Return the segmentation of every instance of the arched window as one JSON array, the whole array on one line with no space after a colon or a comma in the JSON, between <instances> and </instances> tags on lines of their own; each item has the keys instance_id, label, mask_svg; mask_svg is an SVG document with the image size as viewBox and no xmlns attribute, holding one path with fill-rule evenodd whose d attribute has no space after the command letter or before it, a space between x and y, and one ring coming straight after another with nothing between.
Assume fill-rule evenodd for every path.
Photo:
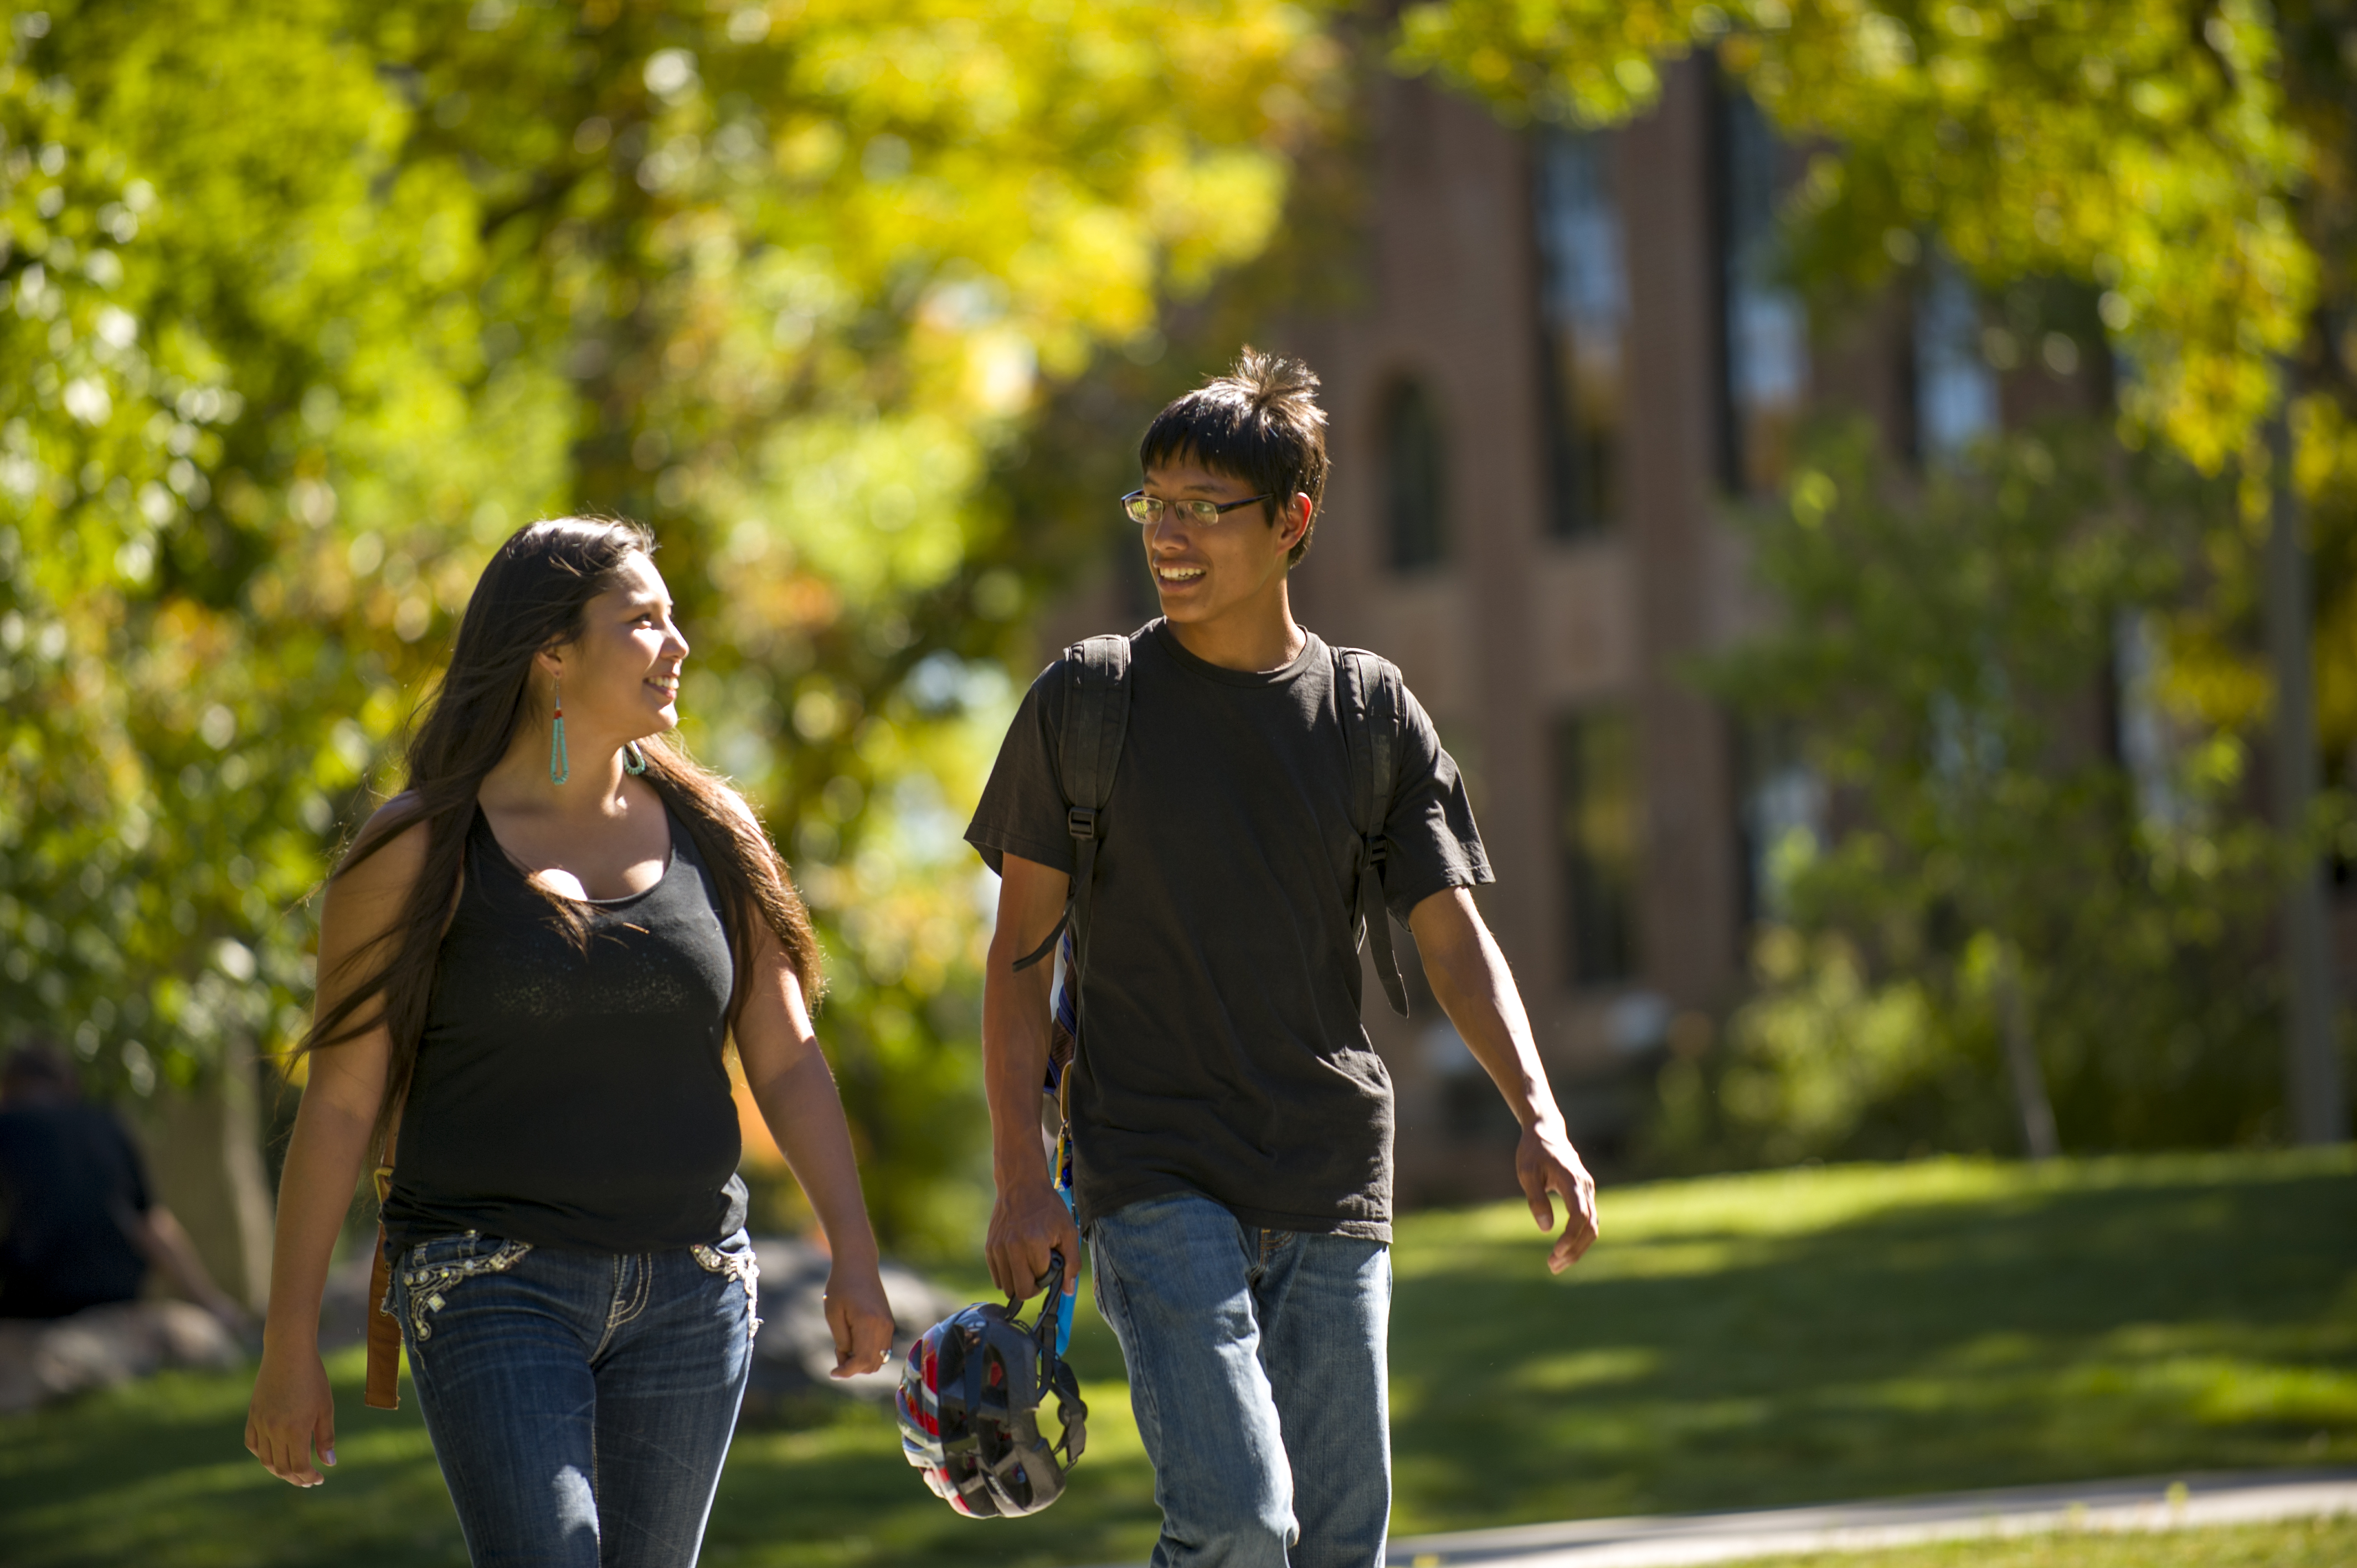
<instances>
[{"instance_id":1,"label":"arched window","mask_svg":"<svg viewBox=\"0 0 2357 1568\"><path fill-rule=\"evenodd\" d=\"M1385 398L1382 416L1382 438L1386 481L1385 511L1389 562L1395 570L1414 570L1439 564L1448 557L1448 539L1445 516L1446 463L1443 435L1433 398L1420 381L1411 379L1395 383Z\"/></svg>"}]
</instances>

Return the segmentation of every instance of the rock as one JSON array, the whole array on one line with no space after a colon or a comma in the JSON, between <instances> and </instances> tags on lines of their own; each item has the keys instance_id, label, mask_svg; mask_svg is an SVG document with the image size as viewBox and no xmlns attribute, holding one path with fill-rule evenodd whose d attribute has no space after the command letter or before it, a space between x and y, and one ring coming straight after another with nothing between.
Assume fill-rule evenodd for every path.
<instances>
[{"instance_id":1,"label":"rock","mask_svg":"<svg viewBox=\"0 0 2357 1568\"><path fill-rule=\"evenodd\" d=\"M746 1399L747 1414L758 1418L779 1416L798 1401L836 1394L877 1401L888 1400L899 1380L901 1356L919 1335L965 1305L909 1268L887 1262L880 1270L896 1326L892 1357L878 1372L844 1380L828 1376L835 1362L833 1337L824 1320L823 1296L831 1264L825 1253L807 1242L789 1238L762 1238L754 1242L760 1271L759 1305L761 1325L755 1342L753 1368Z\"/></svg>"},{"instance_id":2,"label":"rock","mask_svg":"<svg viewBox=\"0 0 2357 1568\"><path fill-rule=\"evenodd\" d=\"M244 1351L219 1320L192 1304L174 1299L109 1304L54 1320L0 1320L0 1413L25 1410L94 1388L109 1386L168 1368L224 1369L240 1363Z\"/></svg>"}]
</instances>

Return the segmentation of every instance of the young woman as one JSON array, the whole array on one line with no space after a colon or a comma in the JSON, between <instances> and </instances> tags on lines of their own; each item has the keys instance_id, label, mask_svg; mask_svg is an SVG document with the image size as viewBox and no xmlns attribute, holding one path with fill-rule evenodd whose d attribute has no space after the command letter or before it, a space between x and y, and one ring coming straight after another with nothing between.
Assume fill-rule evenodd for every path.
<instances>
[{"instance_id":1,"label":"young woman","mask_svg":"<svg viewBox=\"0 0 2357 1568\"><path fill-rule=\"evenodd\" d=\"M385 1220L393 1290L420 1403L475 1563L693 1564L749 1370L756 1284L725 1044L733 1036L757 1102L824 1225L834 1262L825 1305L843 1377L880 1368L893 1331L840 1100L807 1016L820 966L807 915L769 840L739 796L667 742L686 644L640 525L570 518L529 526L503 543L476 585L441 690L408 752L408 787L370 820L328 886L308 1073L282 1179L269 1316L246 1445L277 1477L307 1487L334 1462L334 1413L315 1332L328 1256L372 1143L397 1133Z\"/></svg>"}]
</instances>

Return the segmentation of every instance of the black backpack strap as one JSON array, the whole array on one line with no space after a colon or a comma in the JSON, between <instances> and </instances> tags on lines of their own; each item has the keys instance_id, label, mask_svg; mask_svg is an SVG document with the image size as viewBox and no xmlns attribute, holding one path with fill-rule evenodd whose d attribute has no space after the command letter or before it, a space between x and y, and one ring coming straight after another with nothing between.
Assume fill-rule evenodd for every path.
<instances>
[{"instance_id":1,"label":"black backpack strap","mask_svg":"<svg viewBox=\"0 0 2357 1568\"><path fill-rule=\"evenodd\" d=\"M1018 973L1046 959L1068 927L1074 940L1068 981L1076 1000L1087 966L1094 865L1102 827L1102 812L1109 798L1125 734L1128 708L1131 643L1125 635L1095 636L1067 648L1062 662L1067 686L1059 736L1059 767L1066 794L1067 829L1074 843L1075 861L1064 915L1039 945L1012 966Z\"/></svg>"},{"instance_id":2,"label":"black backpack strap","mask_svg":"<svg viewBox=\"0 0 2357 1568\"><path fill-rule=\"evenodd\" d=\"M1382 872L1389 849L1385 825L1395 787L1404 724L1403 688L1396 667L1363 650L1335 649L1333 652L1337 702L1350 753L1354 822L1361 843L1357 876L1358 940L1370 940L1377 976L1393 1011L1405 1017L1410 1012L1391 936Z\"/></svg>"}]
</instances>

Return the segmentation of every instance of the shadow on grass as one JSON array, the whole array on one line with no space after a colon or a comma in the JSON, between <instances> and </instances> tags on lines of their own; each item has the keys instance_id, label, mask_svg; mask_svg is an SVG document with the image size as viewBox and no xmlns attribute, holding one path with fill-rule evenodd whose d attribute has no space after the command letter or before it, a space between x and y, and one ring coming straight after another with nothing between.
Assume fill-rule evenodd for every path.
<instances>
[{"instance_id":1,"label":"shadow on grass","mask_svg":"<svg viewBox=\"0 0 2357 1568\"><path fill-rule=\"evenodd\" d=\"M1982 1201L1909 1200L1906 1169L1890 1173L1890 1201L1846 1220L1796 1231L1667 1217L1627 1240L1612 1241L1613 1196L1606 1196L1607 1242L1564 1281L1547 1279L1530 1240L1440 1243L1401 1280L1394 1321L1394 1434L1400 1532L1585 1516L1762 1506L2186 1469L2320 1464L2357 1458L2357 1180L2345 1158L2325 1168L2278 1160L2274 1175L2212 1180L2196 1161L2179 1177L2073 1186L2021 1179Z\"/></svg>"},{"instance_id":2,"label":"shadow on grass","mask_svg":"<svg viewBox=\"0 0 2357 1568\"><path fill-rule=\"evenodd\" d=\"M329 1361L338 1399L339 1465L323 1487L300 1492L265 1473L243 1448L243 1418L251 1375L175 1373L0 1423L0 1540L11 1566L155 1563L188 1568L275 1568L330 1561L357 1567L467 1563L456 1519L406 1382L400 1412L366 1412L361 1405L361 1357L352 1350Z\"/></svg>"},{"instance_id":3,"label":"shadow on grass","mask_svg":"<svg viewBox=\"0 0 2357 1568\"><path fill-rule=\"evenodd\" d=\"M292 1568L332 1562L343 1568L465 1568L464 1544L407 1380L398 1412L369 1411L361 1404L362 1357L356 1349L329 1359L339 1412L339 1464L323 1487L299 1492L265 1473L242 1445L251 1373L170 1374L0 1423L0 1563L10 1568L94 1568L123 1563L174 1568ZM737 1434L716 1502L702 1562L718 1568L757 1564L894 1564L938 1562L952 1552L973 1563L1029 1566L1145 1559L1156 1531L1151 1474L1127 1426L1117 1346L1085 1307L1076 1324L1074 1355L1104 1416L1102 1449L1084 1459L1080 1482L1051 1512L1023 1521L979 1521L960 1517L931 1496L903 1459L889 1412L863 1405L813 1403L819 1419L792 1428L747 1425Z\"/></svg>"},{"instance_id":4,"label":"shadow on grass","mask_svg":"<svg viewBox=\"0 0 2357 1568\"><path fill-rule=\"evenodd\" d=\"M1762 1506L2175 1470L2357 1462L2357 1153L2110 1162L2040 1171L1940 1163L1626 1189L1606 1195L1607 1240L1571 1275L1550 1281L1530 1219L1509 1208L1412 1217L1400 1227L1393 1348L1399 1533L1605 1514ZM393 1414L361 1408L358 1351L335 1359L342 1464L324 1488L299 1493L267 1477L242 1448L248 1374L174 1375L0 1423L0 1560L12 1568L266 1568L331 1562L350 1568L463 1563L459 1534L413 1402ZM1027 1521L964 1520L923 1491L882 1411L838 1407L810 1426L743 1430L724 1475L704 1559L717 1568L962 1562L1017 1567L1144 1561L1156 1531L1150 1474L1126 1419L1118 1350L1084 1304L1072 1355L1095 1410L1094 1446L1056 1509Z\"/></svg>"}]
</instances>

